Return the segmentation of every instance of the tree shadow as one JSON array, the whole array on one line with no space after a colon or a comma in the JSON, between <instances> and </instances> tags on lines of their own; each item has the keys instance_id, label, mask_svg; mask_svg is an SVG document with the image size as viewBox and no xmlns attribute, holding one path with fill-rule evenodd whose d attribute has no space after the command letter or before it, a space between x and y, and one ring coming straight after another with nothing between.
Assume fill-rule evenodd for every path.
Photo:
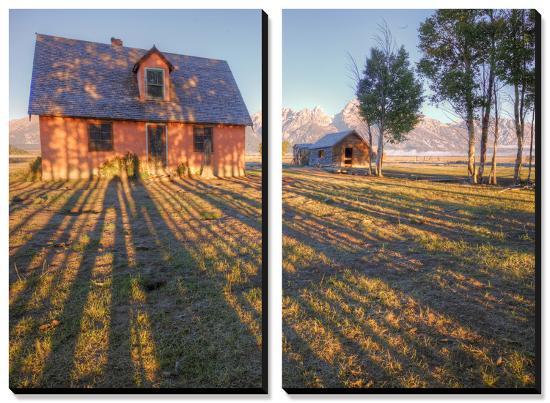
<instances>
[{"instance_id":1,"label":"tree shadow","mask_svg":"<svg viewBox=\"0 0 550 403\"><path fill-rule=\"evenodd\" d=\"M179 183L115 180L86 182L59 207L66 213L61 219L55 215L9 258L18 262L18 273L11 266L10 339L10 386L18 387L261 387L261 260L260 225L254 215L261 215L260 206L251 195L243 202L241 194L254 191L254 187L240 193L228 188L236 185L225 181L219 187L193 181ZM44 252L28 249L36 243L42 242L50 235L52 244L64 244ZM221 210L224 215L219 219L205 216L204 211ZM39 263L45 259L52 264L45 274L41 273Z\"/></svg>"},{"instance_id":2,"label":"tree shadow","mask_svg":"<svg viewBox=\"0 0 550 403\"><path fill-rule=\"evenodd\" d=\"M318 357L326 349L315 335L314 325L304 333L309 340L297 340L289 343L289 351L298 356L303 351L302 361L284 358L290 367L284 369L284 386L304 387L293 379L296 373L310 373L316 376L303 382L335 387L380 386L400 387L421 386L442 387L457 386L525 386L533 383L534 331L534 271L527 270L519 277L499 269L495 265L506 263L506 253L513 257L533 248L529 241L495 239L469 228L476 217L458 213L454 202L448 206L441 200L427 202L419 196L396 194L367 182L363 188L334 186L329 175L321 175L322 181L294 175L285 180L283 225L285 266L283 273L284 295L293 302L284 314L286 339L297 332L291 328L311 321L325 333L334 335L341 345L348 348L333 365L341 369L336 378L325 370L327 363ZM506 217L506 211L494 212L499 221L507 220L506 225L519 225L521 219L534 226L532 215L520 212L512 220ZM472 256L471 251L483 251L484 246L505 255L496 257L494 262L481 260L482 253ZM402 219L415 218L419 201L426 221L419 223ZM345 363L351 358L365 366L362 371ZM356 224L356 217L368 221L367 230ZM445 220L452 220L461 229L444 226ZM386 299L396 305L384 306ZM523 368L513 368L519 360ZM440 217L442 209L447 215Z\"/></svg>"},{"instance_id":3,"label":"tree shadow","mask_svg":"<svg viewBox=\"0 0 550 403\"><path fill-rule=\"evenodd\" d=\"M19 283L23 283L23 289L10 302L10 338L21 334L21 327L25 329L23 341L19 338L17 352L10 351L10 360L13 364L10 368L10 373L17 374L17 378L10 377L10 384L21 386L37 386L45 377L53 388L57 382L66 382L68 365L59 367L64 358L69 364L71 359L60 355L55 358L56 371L50 375L47 367L52 358L50 352L59 348L66 348L70 345L65 338L60 339L55 335L61 332L65 335L71 333L78 324L78 319L74 315L82 305L82 296L86 294L86 290L89 274L86 265L97 251L98 244L96 238L99 231L98 222L103 221L91 213L66 215L71 211L79 211L85 206L101 202L100 197L99 181L87 181L67 201L59 211L60 217L56 217L53 243L40 249L35 249L34 242L45 242L52 230L46 226L35 234L25 245L21 246L11 259L19 261L24 280L18 279ZM49 262L46 270L39 270L39 261ZM91 236L81 237L90 228ZM74 244L70 249L66 250L66 246ZM14 288L13 282L9 289Z\"/></svg>"}]
</instances>

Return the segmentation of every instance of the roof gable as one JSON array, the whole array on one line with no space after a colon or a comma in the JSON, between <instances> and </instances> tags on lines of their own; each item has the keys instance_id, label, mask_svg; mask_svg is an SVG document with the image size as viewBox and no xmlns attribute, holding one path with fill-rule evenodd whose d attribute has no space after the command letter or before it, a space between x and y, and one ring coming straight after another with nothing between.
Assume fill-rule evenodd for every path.
<instances>
[{"instance_id":1,"label":"roof gable","mask_svg":"<svg viewBox=\"0 0 550 403\"><path fill-rule=\"evenodd\" d=\"M150 50L125 47L37 34L28 113L36 115L66 116L147 121L174 121L196 123L211 123L245 125L253 125L232 73L226 61L168 53L162 54L174 68L170 76L172 93L170 100L144 101L139 99L138 81L132 69Z\"/></svg>"},{"instance_id":2,"label":"roof gable","mask_svg":"<svg viewBox=\"0 0 550 403\"><path fill-rule=\"evenodd\" d=\"M132 70L135 74L137 72L141 64L146 60L153 54L157 54L166 64L170 73L174 70L174 67L170 61L165 57L163 53L158 50L154 44L153 47L138 60L134 65Z\"/></svg>"}]
</instances>

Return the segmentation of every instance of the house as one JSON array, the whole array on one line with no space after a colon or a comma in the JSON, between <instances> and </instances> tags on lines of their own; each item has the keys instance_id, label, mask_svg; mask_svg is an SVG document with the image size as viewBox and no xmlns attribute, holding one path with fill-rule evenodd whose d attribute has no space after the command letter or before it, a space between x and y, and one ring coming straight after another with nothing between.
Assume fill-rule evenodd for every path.
<instances>
[{"instance_id":1,"label":"house","mask_svg":"<svg viewBox=\"0 0 550 403\"><path fill-rule=\"evenodd\" d=\"M312 145L309 143L304 143L302 144L295 144L293 147L293 159L292 163L295 165L307 165L309 162L309 158L310 152L309 147Z\"/></svg>"},{"instance_id":2,"label":"house","mask_svg":"<svg viewBox=\"0 0 550 403\"><path fill-rule=\"evenodd\" d=\"M309 166L315 166L357 167L368 166L370 157L369 146L365 139L354 130L348 130L339 132L326 134L314 144L309 145Z\"/></svg>"},{"instance_id":3,"label":"house","mask_svg":"<svg viewBox=\"0 0 550 403\"><path fill-rule=\"evenodd\" d=\"M207 167L218 177L244 175L245 155L245 127L253 124L227 61L162 52L154 46L148 50L125 47L120 39L112 38L110 45L38 34L36 40L28 114L39 116L43 179L85 178L97 173L100 166L107 160L130 152L138 156L142 167L160 167L168 172L181 164L194 174Z\"/></svg>"}]
</instances>

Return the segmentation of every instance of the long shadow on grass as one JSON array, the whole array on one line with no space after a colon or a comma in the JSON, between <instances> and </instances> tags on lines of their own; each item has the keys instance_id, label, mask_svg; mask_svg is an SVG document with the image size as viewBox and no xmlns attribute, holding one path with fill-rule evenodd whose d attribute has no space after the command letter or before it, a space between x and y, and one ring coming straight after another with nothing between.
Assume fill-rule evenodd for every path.
<instances>
[{"instance_id":1,"label":"long shadow on grass","mask_svg":"<svg viewBox=\"0 0 550 403\"><path fill-rule=\"evenodd\" d=\"M449 348L447 339L458 345L465 342L458 337L444 337L445 341L433 340L435 344L433 351L425 353L425 358L430 369L439 371L445 382L455 379L462 381L467 377L451 367L444 370L448 375L444 376L441 368L437 369L439 361L456 359L476 368L473 372L478 371L482 365L492 366L482 359L476 360L473 352L478 345L489 350L490 359L496 360L495 355L509 349L516 349L517 343L526 351L532 350L532 331L533 317L526 310L520 314L526 321L518 320L517 313L510 315L505 313L508 308L517 304L511 291L515 291L513 282L501 280L497 274L484 273L478 281L479 276L472 267L476 262L464 262L462 256L455 256L445 253L418 267L418 260L410 261L400 242L397 253L378 253L374 261L371 253L361 253L356 246L349 246L349 239L357 239L361 235L343 223L336 222L330 217L321 218L309 216L302 220L288 221L287 215L284 224L284 234L303 243L313 250L318 250L320 244L324 245L321 252L336 260L335 267L340 265L371 279L379 279L390 286L397 293L411 299L423 309L431 310L435 315L450 320L461 331L475 335L483 335L484 340L470 343L469 348ZM332 333L339 333L332 318L308 312ZM500 383L512 387L517 379L497 368L500 376ZM413 238L407 237L406 241L415 249L422 251L420 257L430 252ZM376 244L385 243L387 250L391 252L396 239L370 238ZM303 211L285 205L285 213L291 216L304 215ZM318 189L309 189L301 195L305 197L322 197ZM380 219L379 212L363 208L356 211ZM284 272L284 284L292 285L296 274ZM503 347L493 342L504 337L513 339ZM407 347L418 349L418 342L414 343L414 338L407 337ZM312 308L298 298L300 310L307 312ZM328 240L326 236L329 229L333 232L342 234L339 239L333 236ZM400 334L390 330L389 334L378 339L380 345L386 338ZM478 382L482 374L469 375L469 382ZM340 321L355 321L353 314L340 317ZM289 288L284 294L296 297L297 289ZM430 333L437 334L441 329L428 326ZM520 331L521 327L530 323L531 331ZM397 355L388 348L386 343L383 349L393 356ZM410 363L401 361L399 365L411 369ZM532 299L532 292L524 290L525 297ZM444 357L437 351L447 351L450 356ZM482 303L487 300L487 294L496 302ZM323 295L316 292L316 299L322 301ZM356 257L348 258L354 248ZM441 228L429 228L435 234ZM430 386L437 386L439 382L431 381ZM364 359L367 352L363 351L359 354ZM360 352L361 348L357 345L355 351ZM408 276L415 281L406 281ZM410 375L421 375L413 371ZM371 305L376 308L376 300ZM370 335L369 329L363 330ZM486 286L493 283L493 288ZM347 341L342 337L342 344ZM295 188L291 190L300 194ZM406 318L402 324L406 326Z\"/></svg>"},{"instance_id":2,"label":"long shadow on grass","mask_svg":"<svg viewBox=\"0 0 550 403\"><path fill-rule=\"evenodd\" d=\"M159 194L166 195L164 199L174 211L184 211L195 219L195 223L205 222L201 216L204 211L205 206L215 207L222 211L223 216L213 225L201 225L205 237L214 240L210 245L216 245L215 259L225 262L235 261L235 267L227 267L225 291L225 297L254 334L258 341L261 337L261 310L253 307L247 296L251 291L261 289L261 274L259 270L261 266L261 245L259 240L260 232L261 213L254 199L245 197L242 193L236 193L219 187L214 190L210 187L203 187L205 183L189 182L172 182L181 189L185 189L185 196L201 190L200 198L185 197L185 203L174 195L174 186L160 183ZM180 214L180 218L185 221L185 216ZM213 262L215 266L220 262ZM248 238L248 242L242 241Z\"/></svg>"},{"instance_id":3,"label":"long shadow on grass","mask_svg":"<svg viewBox=\"0 0 550 403\"><path fill-rule=\"evenodd\" d=\"M218 266L228 262L239 265L222 238L232 231L222 227L211 229L212 223L200 220L199 204L205 203L202 189L191 188L179 193L177 187L163 182L137 182L122 186L119 198L120 208L128 216L114 225L125 233L116 242L125 252L116 257L113 273L112 328L111 338L121 343L109 346L109 368L127 370L132 376L124 376L125 382L135 386L185 387L233 387L260 386L261 374L260 350L255 335L243 321L243 317L255 321L253 309L240 295L234 299L230 297L238 290L249 291L251 286L236 284L229 291L225 271L218 272ZM138 343L134 335L141 335L149 342Z\"/></svg>"},{"instance_id":4,"label":"long shadow on grass","mask_svg":"<svg viewBox=\"0 0 550 403\"><path fill-rule=\"evenodd\" d=\"M51 347L52 351L45 362L40 383L46 386L57 385L67 387L81 387L92 381L93 374L87 379L78 378L75 367L77 344L82 333L95 331L101 325L93 319L88 323L84 322L85 310L89 301L89 296L97 285L92 282L93 273L96 268L98 257L111 251L102 244L109 209L116 190L116 180L112 179L97 191L97 200L100 204L97 216L89 221L90 227L85 229L86 241L78 251L81 255L78 267L68 291L62 310L58 317L61 324L53 330Z\"/></svg>"},{"instance_id":5,"label":"long shadow on grass","mask_svg":"<svg viewBox=\"0 0 550 403\"><path fill-rule=\"evenodd\" d=\"M47 182L45 183L40 183L40 185L28 190L14 191L10 191L10 214L14 212L31 206L38 201L43 201L47 200L48 194L54 191L56 191L62 188L66 182Z\"/></svg>"},{"instance_id":6,"label":"long shadow on grass","mask_svg":"<svg viewBox=\"0 0 550 403\"><path fill-rule=\"evenodd\" d=\"M285 192L285 197L293 194L327 205L327 196L331 196L335 200L331 200L332 206L324 206L335 211L342 208L347 212L353 212L370 215L374 218L386 219L386 221L397 223L402 221L406 224L438 233L444 232L447 238L458 240L466 238L495 242L495 233L501 233L503 228L515 238L505 240L507 247L525 248L526 241L521 242L517 239L524 235L527 230L534 236L534 222L532 214L517 212L507 215L502 214L502 211L496 211L467 206L461 203L436 200L426 200L420 196L412 196L395 193L380 189L369 190L368 195L354 189L340 190L334 190L328 185L322 188L315 184L299 182L292 185ZM487 216L499 214L499 219L488 220Z\"/></svg>"},{"instance_id":7,"label":"long shadow on grass","mask_svg":"<svg viewBox=\"0 0 550 403\"><path fill-rule=\"evenodd\" d=\"M231 269L231 264L240 265L239 260L247 257L236 258L227 248L225 228L221 224L211 229L211 224L200 219L199 204L206 203L207 189L189 187L186 192L175 197L176 186L167 187L165 183L145 184L144 188L152 202L143 204L156 227L165 255L165 262L161 267L170 273L176 268L182 285L188 289L188 294L180 304L168 308L167 319L154 330L162 345L166 344L173 336L166 327L171 327L174 314L179 323L180 342L160 360L164 371L176 372L168 383L192 386L244 386L259 385L260 366L259 351L256 338L243 321L242 305L234 306L230 297L235 290L249 288L246 284L235 284L231 291L226 286L226 270ZM229 267L217 268L223 263L230 263ZM204 249L207 245L213 249L209 253ZM181 289L175 295L182 297ZM188 215L184 215L182 210L187 210ZM240 234L233 232L234 238ZM245 356L248 362L242 362Z\"/></svg>"},{"instance_id":8,"label":"long shadow on grass","mask_svg":"<svg viewBox=\"0 0 550 403\"><path fill-rule=\"evenodd\" d=\"M49 263L54 255L68 246L69 242L73 240L75 233L78 237L76 224L82 217L78 213L90 200L98 185L97 181L90 180L79 184L66 202L53 213L48 222L38 228L33 228L32 235L14 251L10 252L10 288L16 280L24 284L18 293L19 297L10 299L10 314L16 312L18 307L22 306L32 295L33 287L37 287L43 273L40 269L44 267L44 262ZM18 270L14 270L17 264ZM53 233L57 233L54 237Z\"/></svg>"},{"instance_id":9,"label":"long shadow on grass","mask_svg":"<svg viewBox=\"0 0 550 403\"><path fill-rule=\"evenodd\" d=\"M34 232L10 257L19 269L17 273L11 264L10 309L10 384L15 387L93 387L162 386L215 387L259 387L261 383L261 280L259 273L261 257L259 202L247 193L246 183L222 182L220 187L192 181L179 185L158 182L134 183L112 180L82 182L40 229ZM212 219L203 213L218 209L222 211L222 217Z\"/></svg>"},{"instance_id":10,"label":"long shadow on grass","mask_svg":"<svg viewBox=\"0 0 550 403\"><path fill-rule=\"evenodd\" d=\"M48 187L44 194L28 196L24 198L32 200L18 209L20 210L25 209L28 211L24 214L22 211L18 211L16 206L10 210L10 215L15 213L17 211L18 220L16 224L10 226L10 235L14 234L20 229L28 225L30 221L40 213L48 210L60 200L64 198L70 198L70 196L79 190L86 187L87 181L83 186L81 181L77 182L74 182L71 188L66 184L69 182L64 182L60 185L53 188ZM58 193L52 197L46 197L52 190ZM33 228L35 231L39 228Z\"/></svg>"},{"instance_id":11,"label":"long shadow on grass","mask_svg":"<svg viewBox=\"0 0 550 403\"><path fill-rule=\"evenodd\" d=\"M410 189L427 192L433 192L443 196L447 195L452 197L457 196L463 197L464 193L439 187L437 186L442 184L439 182L433 182L427 181L418 185L408 185L406 181L392 182L392 175L390 174L383 178L373 177L375 176L366 177L346 175L337 175L336 178L342 181L355 181L383 182L384 186L394 186L400 188ZM287 171L294 176L300 176L303 183L309 182L306 178L316 178L325 181L329 181L335 178L322 170L306 168L294 168ZM482 199L494 199L493 195L484 194L484 190L494 190L503 188L502 184L494 187L488 187L484 185L476 186L465 184L464 187L475 193L470 196ZM499 195L499 199L504 201L519 202L526 201L516 198L511 198L504 195ZM331 187L342 190L350 190L344 185L337 185L330 183ZM287 181L291 182L300 181L300 179L290 178L283 178L283 182ZM455 184L448 184L451 187L458 186ZM482 192L475 192L480 189ZM438 175L431 175L435 177Z\"/></svg>"},{"instance_id":12,"label":"long shadow on grass","mask_svg":"<svg viewBox=\"0 0 550 403\"><path fill-rule=\"evenodd\" d=\"M419 249L419 257L430 253L423 244L419 244L418 240L414 239L406 232L389 237L381 237L375 234L355 229L347 223L343 223L331 217L318 217L310 215L304 219L291 221L293 230L297 230L302 234L308 234L308 238L312 239L311 247L317 248L321 245L330 246L337 255L344 253L361 253L361 246L367 247L384 243L400 246L400 252L409 255L411 249ZM466 262L475 266L477 262L468 256L454 255L450 253L444 253L439 256L434 256L434 261L442 264L449 259L462 266L460 270L455 270L468 278L473 273L462 263ZM371 210L366 207L360 207L353 210L378 221L382 220L380 227L394 226L399 233L399 227L395 225L395 217L390 214L386 214ZM500 289L497 285L502 284L509 288L517 288L517 278L513 277L504 278L497 273L493 274L485 273L486 277L480 279L485 282L493 283L496 290ZM525 251L526 242L522 242L514 248L501 241L488 242L505 250L516 250ZM478 244L478 240L468 241L471 235L462 230L459 240L473 250ZM441 227L424 223L413 227L419 230L431 232L435 234L441 233ZM285 218L289 216L296 216L304 213L297 209L285 206ZM387 207L394 210L401 207L401 200L397 200L395 205ZM502 300L503 295L495 295L498 300ZM311 197L311 193L305 193L304 197ZM321 195L314 195L320 202ZM445 239L449 239L448 234L445 233ZM399 259L393 259L394 264ZM448 279L451 282L457 279ZM299 237L300 233L294 236Z\"/></svg>"},{"instance_id":13,"label":"long shadow on grass","mask_svg":"<svg viewBox=\"0 0 550 403\"><path fill-rule=\"evenodd\" d=\"M12 302L10 309L10 337L14 337L18 325L26 318L32 317L32 325L16 354L9 357L12 362L10 382L13 386L26 386L35 387L41 385L45 387L67 386L68 377L67 370L71 366L73 353L66 350L74 349L82 312L88 291L90 271L90 260L95 258L98 252L99 244L98 240L101 234L104 217L104 211L100 217L92 214L76 215L61 219L58 229L62 231L55 239L66 242L72 237L75 242L84 233L89 234L88 241L81 244L74 250L67 251L52 270L44 273L35 271L26 275L34 276L23 296ZM64 207L70 209L76 205L82 207L92 200L92 204L102 200L97 180L94 185L90 182L68 200ZM50 249L46 254L46 260L54 252ZM40 287L45 287L46 294L42 291ZM87 227L92 227L90 231L86 233ZM60 214L66 214L63 209ZM25 361L33 362L27 365ZM41 302L35 298L41 298Z\"/></svg>"}]
</instances>

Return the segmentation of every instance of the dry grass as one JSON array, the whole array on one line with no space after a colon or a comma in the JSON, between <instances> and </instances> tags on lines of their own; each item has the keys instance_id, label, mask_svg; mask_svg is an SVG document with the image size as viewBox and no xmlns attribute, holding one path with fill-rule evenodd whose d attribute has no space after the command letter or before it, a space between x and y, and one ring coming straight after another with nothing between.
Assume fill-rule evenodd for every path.
<instances>
[{"instance_id":1,"label":"dry grass","mask_svg":"<svg viewBox=\"0 0 550 403\"><path fill-rule=\"evenodd\" d=\"M390 161L384 165L384 172L385 176L401 177L417 179L429 179L443 180L447 178L459 180L468 181L466 163L461 161L455 162L451 161L431 162L424 163L420 162L405 161L399 162ZM497 167L497 178L499 185L509 186L513 184L513 175L514 173L513 162L501 161ZM528 176L528 166L522 166L520 173L523 181L526 181ZM487 179L490 172L490 166L486 166L484 178ZM530 178L534 182L536 177L534 167Z\"/></svg>"},{"instance_id":2,"label":"dry grass","mask_svg":"<svg viewBox=\"0 0 550 403\"><path fill-rule=\"evenodd\" d=\"M499 192L502 188L413 180L392 177L380 178L333 174L314 169L290 168L284 171L283 262L283 385L288 387L533 387L535 380L535 217L534 191L530 190ZM455 175L448 168L444 175Z\"/></svg>"},{"instance_id":3,"label":"dry grass","mask_svg":"<svg viewBox=\"0 0 550 403\"><path fill-rule=\"evenodd\" d=\"M30 387L117 387L261 387L261 178L258 172L250 172L246 178L207 181L189 180L130 182L118 179L56 182L31 182L11 181L10 187L10 387Z\"/></svg>"}]
</instances>

